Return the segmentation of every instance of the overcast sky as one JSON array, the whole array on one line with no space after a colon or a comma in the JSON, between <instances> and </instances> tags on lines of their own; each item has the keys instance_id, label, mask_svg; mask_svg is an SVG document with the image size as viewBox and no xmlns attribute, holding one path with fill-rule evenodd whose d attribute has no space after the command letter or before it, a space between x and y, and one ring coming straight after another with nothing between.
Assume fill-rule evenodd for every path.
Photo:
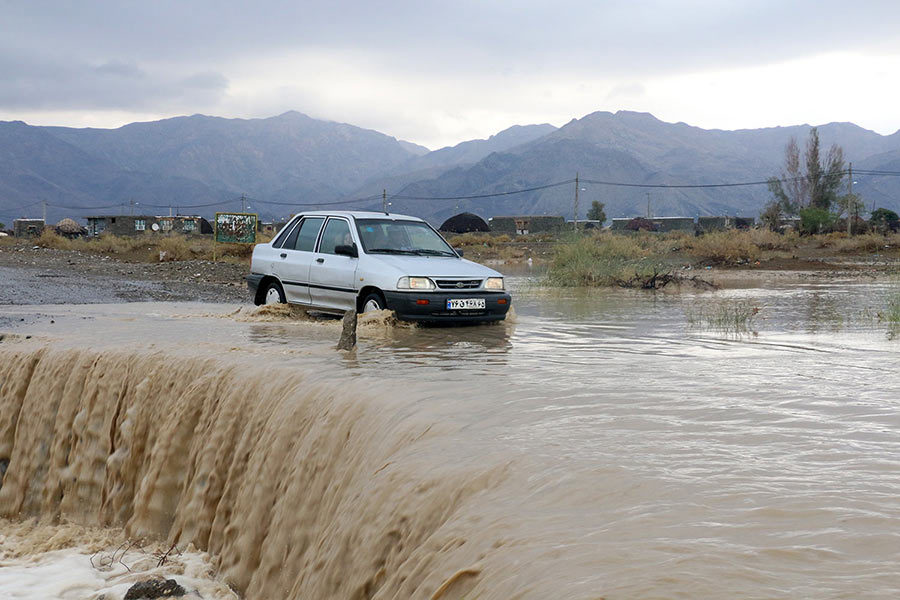
<instances>
[{"instance_id":1,"label":"overcast sky","mask_svg":"<svg viewBox=\"0 0 900 600\"><path fill-rule=\"evenodd\" d=\"M900 129L900 3L896 0L874 1L704 0L668 1L616 0L494 2L459 0L293 2L85 1L0 0L0 120L22 120L33 124L114 127L133 121L199 113L230 117L267 117L292 109L320 118L351 123L434 148L487 136L512 125L548 122L558 126L596 110L647 110L663 120L724 129L848 121L885 134Z\"/></svg>"}]
</instances>

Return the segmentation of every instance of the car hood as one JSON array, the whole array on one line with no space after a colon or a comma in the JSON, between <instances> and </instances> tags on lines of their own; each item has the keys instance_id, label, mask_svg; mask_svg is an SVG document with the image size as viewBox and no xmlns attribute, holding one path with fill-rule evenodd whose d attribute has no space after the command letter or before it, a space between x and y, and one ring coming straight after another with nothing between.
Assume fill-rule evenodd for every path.
<instances>
[{"instance_id":1,"label":"car hood","mask_svg":"<svg viewBox=\"0 0 900 600\"><path fill-rule=\"evenodd\" d=\"M369 254L368 258L393 268L403 275L437 277L459 277L464 278L468 277L475 278L498 277L503 275L494 270L474 262L463 259L451 257L393 255Z\"/></svg>"}]
</instances>

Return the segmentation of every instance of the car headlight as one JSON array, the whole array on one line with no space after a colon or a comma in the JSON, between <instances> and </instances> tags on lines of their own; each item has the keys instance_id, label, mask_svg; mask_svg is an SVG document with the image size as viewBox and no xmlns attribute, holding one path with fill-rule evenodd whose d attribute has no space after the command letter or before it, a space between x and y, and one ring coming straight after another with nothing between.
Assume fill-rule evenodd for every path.
<instances>
[{"instance_id":1,"label":"car headlight","mask_svg":"<svg viewBox=\"0 0 900 600\"><path fill-rule=\"evenodd\" d=\"M398 282L397 287L399 289L424 290L432 290L436 287L434 282L430 278L424 277L401 277Z\"/></svg>"},{"instance_id":2,"label":"car headlight","mask_svg":"<svg viewBox=\"0 0 900 600\"><path fill-rule=\"evenodd\" d=\"M485 280L484 285L484 289L503 290L504 288L504 282L502 277L490 277Z\"/></svg>"}]
</instances>

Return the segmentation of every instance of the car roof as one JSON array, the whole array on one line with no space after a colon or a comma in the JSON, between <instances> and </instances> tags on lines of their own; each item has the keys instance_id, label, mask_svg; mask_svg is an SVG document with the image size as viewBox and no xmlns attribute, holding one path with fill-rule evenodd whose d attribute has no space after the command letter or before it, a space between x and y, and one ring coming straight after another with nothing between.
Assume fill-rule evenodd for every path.
<instances>
[{"instance_id":1,"label":"car roof","mask_svg":"<svg viewBox=\"0 0 900 600\"><path fill-rule=\"evenodd\" d=\"M337 211L315 210L303 211L297 215L312 216L333 216L348 217L356 219L370 218L397 220L407 220L422 221L423 219L413 216L389 213L370 211Z\"/></svg>"}]
</instances>

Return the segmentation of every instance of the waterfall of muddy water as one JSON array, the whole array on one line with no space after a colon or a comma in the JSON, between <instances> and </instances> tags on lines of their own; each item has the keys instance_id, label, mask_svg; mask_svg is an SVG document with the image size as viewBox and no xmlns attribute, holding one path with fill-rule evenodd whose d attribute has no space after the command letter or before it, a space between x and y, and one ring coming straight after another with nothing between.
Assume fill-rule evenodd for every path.
<instances>
[{"instance_id":1,"label":"waterfall of muddy water","mask_svg":"<svg viewBox=\"0 0 900 600\"><path fill-rule=\"evenodd\" d=\"M362 327L356 353L335 352L339 321L292 321L214 306L157 304L77 307L19 307L4 310L12 323L25 319L0 345L0 459L10 461L0 489L0 517L104 528L125 539L147 537L208 553L218 576L250 598L564 598L569 599L896 598L900 592L900 420L897 409L900 343L869 317L893 289L880 283L839 282L766 289L655 295L617 291L530 292L516 295L516 324L454 329L396 328L387 323ZM690 328L684 314L696 306L735 300L760 306L756 335L730 336Z\"/></svg>"}]
</instances>

